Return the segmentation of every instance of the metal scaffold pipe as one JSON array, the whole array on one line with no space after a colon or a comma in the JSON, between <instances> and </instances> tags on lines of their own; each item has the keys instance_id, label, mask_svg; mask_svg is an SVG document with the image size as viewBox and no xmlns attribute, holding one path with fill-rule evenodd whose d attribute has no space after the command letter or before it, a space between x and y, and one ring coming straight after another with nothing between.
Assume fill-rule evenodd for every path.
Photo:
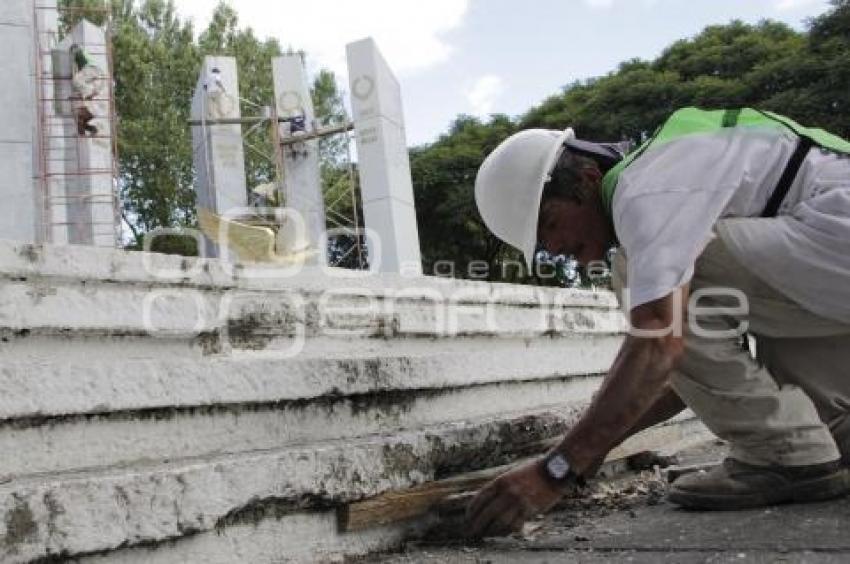
<instances>
[{"instance_id":1,"label":"metal scaffold pipe","mask_svg":"<svg viewBox=\"0 0 850 564\"><path fill-rule=\"evenodd\" d=\"M301 135L284 138L279 142L283 145L287 145L294 144L327 136L346 132L354 129L354 124L348 121L347 123L327 128L317 130ZM224 125L252 125L272 120L271 118L258 116L257 117L250 116L238 118L225 118L202 120L189 120L189 125L194 127ZM287 118L278 118L276 122L283 123L289 121Z\"/></svg>"}]
</instances>

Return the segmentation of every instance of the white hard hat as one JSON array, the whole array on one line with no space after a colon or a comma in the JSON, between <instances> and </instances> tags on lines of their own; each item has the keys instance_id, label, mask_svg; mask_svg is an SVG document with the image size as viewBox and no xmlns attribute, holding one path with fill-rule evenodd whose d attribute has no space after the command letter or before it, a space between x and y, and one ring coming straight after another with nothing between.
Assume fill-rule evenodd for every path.
<instances>
[{"instance_id":1,"label":"white hard hat","mask_svg":"<svg viewBox=\"0 0 850 564\"><path fill-rule=\"evenodd\" d=\"M524 130L513 135L504 141L485 159L478 172L475 184L475 198L480 213L487 227L500 239L522 251L531 270L537 243L538 213L544 185L548 182L567 141L576 138L573 130L569 128L564 131L537 129Z\"/></svg>"}]
</instances>

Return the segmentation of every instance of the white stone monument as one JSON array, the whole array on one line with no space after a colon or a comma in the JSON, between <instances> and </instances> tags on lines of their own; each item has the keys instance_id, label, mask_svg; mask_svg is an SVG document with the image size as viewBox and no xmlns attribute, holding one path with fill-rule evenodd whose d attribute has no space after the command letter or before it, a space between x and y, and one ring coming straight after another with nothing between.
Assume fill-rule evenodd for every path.
<instances>
[{"instance_id":1,"label":"white stone monument","mask_svg":"<svg viewBox=\"0 0 850 564\"><path fill-rule=\"evenodd\" d=\"M110 72L105 31L87 20L81 20L52 51L55 77L55 102L42 104L47 115L46 156L49 238L52 242L114 247L116 243L116 212L110 107ZM90 134L80 135L77 130L76 111L82 102L70 100L79 94L72 85L78 70L71 59L73 49L81 49L95 71L90 82L92 98L83 103L94 116L90 123L94 129Z\"/></svg>"},{"instance_id":2,"label":"white stone monument","mask_svg":"<svg viewBox=\"0 0 850 564\"><path fill-rule=\"evenodd\" d=\"M0 137L0 237L28 242L75 243L110 247L115 246L117 225L112 142L109 65L105 32L84 19L59 41L59 14L56 0L8 0L0 3L0 71L4 79L4 87L0 93L0 106L5 110ZM74 76L69 49L74 44L89 54L90 63L100 71L97 82L99 91L85 104L93 114L91 123L98 133L80 137L77 133L72 86Z\"/></svg>"},{"instance_id":3,"label":"white stone monument","mask_svg":"<svg viewBox=\"0 0 850 564\"><path fill-rule=\"evenodd\" d=\"M236 60L232 57L206 56L203 63L193 99L191 111L192 119L203 121L202 125L193 126L193 159L196 172L197 205L219 215L225 215L248 205L246 184L242 128L238 121L241 116L238 92L238 80ZM214 245L207 241L207 255L217 256L218 252ZM235 120L232 124L208 124L206 121Z\"/></svg>"},{"instance_id":4,"label":"white stone monument","mask_svg":"<svg viewBox=\"0 0 850 564\"><path fill-rule=\"evenodd\" d=\"M35 132L36 114L34 43L34 7L31 1L13 0L3 0L0 5L0 73L3 77L4 87L0 89L0 107L4 111L3 124L0 128L0 230L0 238L31 242L40 240L41 224L40 207L33 181L37 151Z\"/></svg>"},{"instance_id":5,"label":"white stone monument","mask_svg":"<svg viewBox=\"0 0 850 564\"><path fill-rule=\"evenodd\" d=\"M370 263L375 270L413 275L421 274L421 261L410 168L405 135L403 114L399 84L371 38L348 44L347 52L352 105L357 142L357 149L365 225L380 238L380 257L376 257L370 247Z\"/></svg>"},{"instance_id":6,"label":"white stone monument","mask_svg":"<svg viewBox=\"0 0 850 564\"><path fill-rule=\"evenodd\" d=\"M310 246L317 250L314 260L320 264L326 264L326 248L325 239L326 225L325 210L321 184L318 139L292 144L282 146L284 164L283 187L283 201L287 207L296 211L303 217ZM302 54L290 54L273 59L272 64L276 111L280 119L288 120L278 124L282 141L315 131L315 115Z\"/></svg>"}]
</instances>

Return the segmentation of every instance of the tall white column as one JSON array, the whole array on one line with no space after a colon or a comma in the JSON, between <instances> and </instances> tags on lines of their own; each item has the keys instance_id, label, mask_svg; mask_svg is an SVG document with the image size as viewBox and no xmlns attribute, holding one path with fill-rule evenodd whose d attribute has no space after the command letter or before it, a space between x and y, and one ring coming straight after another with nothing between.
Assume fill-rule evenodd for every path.
<instances>
[{"instance_id":1,"label":"tall white column","mask_svg":"<svg viewBox=\"0 0 850 564\"><path fill-rule=\"evenodd\" d=\"M303 217L310 243L317 251L315 260L322 265L326 262L326 250L324 242L326 229L325 209L321 184L318 139L283 146L284 173L283 178L283 196L286 207L294 209ZM278 125L281 132L281 139L290 139L304 133L312 132L315 128L315 115L302 54L291 54L273 59L272 66L277 116L290 121ZM298 132L302 124L304 129Z\"/></svg>"},{"instance_id":2,"label":"tall white column","mask_svg":"<svg viewBox=\"0 0 850 564\"><path fill-rule=\"evenodd\" d=\"M69 76L71 71L70 48L75 45L83 49L91 64L99 69L102 77L98 82L97 93L85 104L94 116L90 124L98 129L95 134L78 135L72 108L59 108L66 119L64 124L66 157L65 174L59 178L64 182L65 209L68 243L110 247L116 246L116 230L117 226L113 162L110 96L110 77L106 35L103 29L86 20L81 20L61 42L61 56L54 59L57 63L55 71L61 78L58 82L70 88ZM57 212L52 221L61 231L61 201L52 200L49 207ZM54 157L56 139L51 138L48 157L49 167L60 166ZM59 131L58 123L50 119L51 130ZM50 177L52 188L60 189L52 179L57 177Z\"/></svg>"},{"instance_id":3,"label":"tall white column","mask_svg":"<svg viewBox=\"0 0 850 564\"><path fill-rule=\"evenodd\" d=\"M242 127L238 124L206 124L193 127L193 160L196 172L196 183L197 205L222 216L235 208L245 208L248 203L246 185ZM193 120L237 119L241 117L238 93L238 81L236 60L232 57L206 56L203 62L192 103L191 114ZM208 241L208 255L217 256L217 249Z\"/></svg>"},{"instance_id":4,"label":"tall white column","mask_svg":"<svg viewBox=\"0 0 850 564\"><path fill-rule=\"evenodd\" d=\"M380 238L380 258L378 271L411 274L421 274L421 261L410 168L406 142L400 88L392 72L371 38L348 44L347 51L350 82L365 225ZM374 251L370 249L370 261L375 269Z\"/></svg>"},{"instance_id":5,"label":"tall white column","mask_svg":"<svg viewBox=\"0 0 850 564\"><path fill-rule=\"evenodd\" d=\"M0 202L0 238L31 242L39 240L40 222L38 204L34 182L35 129L36 115L34 41L34 9L33 0L3 0L0 4L0 74L3 78L4 87L0 89L0 107L4 111L3 122L0 128Z\"/></svg>"}]
</instances>

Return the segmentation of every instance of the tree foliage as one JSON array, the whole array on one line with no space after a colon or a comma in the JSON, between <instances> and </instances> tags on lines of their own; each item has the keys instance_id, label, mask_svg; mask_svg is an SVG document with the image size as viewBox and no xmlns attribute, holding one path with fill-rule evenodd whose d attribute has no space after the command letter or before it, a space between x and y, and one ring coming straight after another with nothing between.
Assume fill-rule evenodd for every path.
<instances>
[{"instance_id":1,"label":"tree foliage","mask_svg":"<svg viewBox=\"0 0 850 564\"><path fill-rule=\"evenodd\" d=\"M155 228L192 224L194 217L194 204L191 132L187 125L190 116L189 107L200 63L200 54L194 42L193 25L179 20L172 2L164 0L146 0L136 7L129 1L114 22L115 30L113 41L116 108L119 118L119 133L118 146L121 195L128 223L134 224L135 232L145 232Z\"/></svg>"},{"instance_id":2,"label":"tree foliage","mask_svg":"<svg viewBox=\"0 0 850 564\"><path fill-rule=\"evenodd\" d=\"M434 272L438 261L447 261L463 271L441 274L467 275L471 260L482 260L493 266L504 247L487 231L476 209L473 194L474 182L477 170L485 155L491 151L505 138L517 130L516 124L508 116L496 115L487 122L468 116L459 116L451 126L449 132L430 146L413 150L411 154L411 167L415 185L415 200L425 272Z\"/></svg>"}]
</instances>

